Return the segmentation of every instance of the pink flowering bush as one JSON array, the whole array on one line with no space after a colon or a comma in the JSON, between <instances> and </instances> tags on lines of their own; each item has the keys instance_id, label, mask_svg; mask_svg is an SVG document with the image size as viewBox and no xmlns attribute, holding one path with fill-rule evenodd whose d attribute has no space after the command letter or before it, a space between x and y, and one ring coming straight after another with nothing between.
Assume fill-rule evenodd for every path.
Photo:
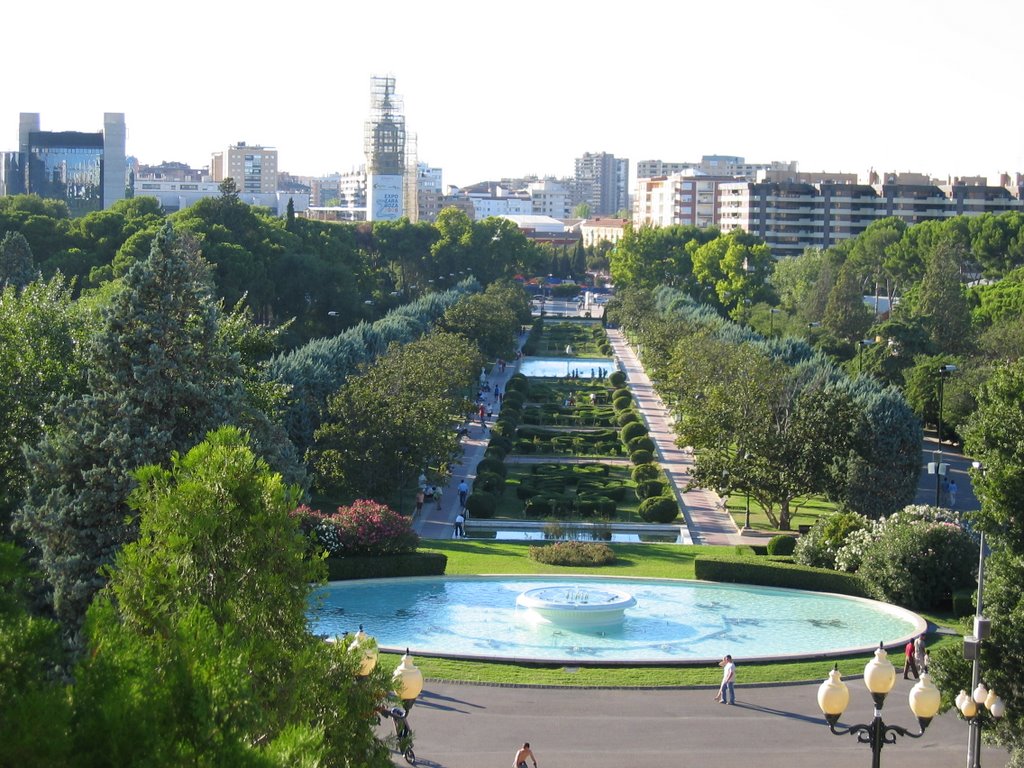
<instances>
[{"instance_id":1,"label":"pink flowering bush","mask_svg":"<svg viewBox=\"0 0 1024 768\"><path fill-rule=\"evenodd\" d=\"M310 539L315 548L321 548L332 556L371 556L406 553L415 551L419 540L408 519L398 514L385 505L369 500L359 500L350 505L341 507L333 514L326 514L303 505L291 513L299 520L300 528Z\"/></svg>"}]
</instances>

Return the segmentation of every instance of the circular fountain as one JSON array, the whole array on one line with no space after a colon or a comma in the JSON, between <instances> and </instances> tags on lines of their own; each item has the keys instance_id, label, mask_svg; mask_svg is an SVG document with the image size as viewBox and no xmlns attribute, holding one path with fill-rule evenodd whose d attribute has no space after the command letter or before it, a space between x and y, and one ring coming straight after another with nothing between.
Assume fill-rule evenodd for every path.
<instances>
[{"instance_id":1,"label":"circular fountain","mask_svg":"<svg viewBox=\"0 0 1024 768\"><path fill-rule=\"evenodd\" d=\"M626 609L635 606L637 602L633 596L623 591L602 587L584 587L577 585L560 585L536 588L524 591L516 599L517 606L527 609L532 617L541 622L572 628L606 626L621 623Z\"/></svg>"}]
</instances>

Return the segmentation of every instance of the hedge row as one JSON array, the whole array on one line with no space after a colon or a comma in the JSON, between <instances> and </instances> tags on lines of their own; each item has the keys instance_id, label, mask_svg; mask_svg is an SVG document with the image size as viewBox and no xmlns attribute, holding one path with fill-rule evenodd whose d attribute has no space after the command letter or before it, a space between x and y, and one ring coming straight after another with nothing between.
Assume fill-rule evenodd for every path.
<instances>
[{"instance_id":1,"label":"hedge row","mask_svg":"<svg viewBox=\"0 0 1024 768\"><path fill-rule=\"evenodd\" d=\"M441 553L417 552L408 554L385 556L363 557L330 557L326 559L329 580L333 581L378 578L443 575L446 569L447 556Z\"/></svg>"},{"instance_id":2,"label":"hedge row","mask_svg":"<svg viewBox=\"0 0 1024 768\"><path fill-rule=\"evenodd\" d=\"M811 567L757 557L742 557L723 555L701 555L695 559L695 578L701 580L791 588L842 594L863 597L869 596L861 578L856 574Z\"/></svg>"}]
</instances>

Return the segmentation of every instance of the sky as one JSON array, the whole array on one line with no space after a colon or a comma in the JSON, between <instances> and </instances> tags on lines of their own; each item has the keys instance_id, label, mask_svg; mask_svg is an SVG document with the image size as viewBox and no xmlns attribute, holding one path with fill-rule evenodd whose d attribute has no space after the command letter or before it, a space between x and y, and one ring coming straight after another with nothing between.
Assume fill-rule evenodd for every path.
<instances>
[{"instance_id":1,"label":"sky","mask_svg":"<svg viewBox=\"0 0 1024 768\"><path fill-rule=\"evenodd\" d=\"M363 163L363 127L369 116L371 76L393 75L420 161L442 169L445 186L529 175L572 176L575 158L586 152L607 152L630 160L631 176L637 160L696 161L704 154L739 155L751 162L797 161L801 171L914 171L939 177L1024 172L1024 99L1020 98L1020 35L1024 27L1024 4L1018 0L857 0L670 0L513 2L392 0L386 3L310 0L294 3L180 0L157 5L119 0L53 0L43 6L10 2L0 13L0 26L19 34L4 34L6 69L0 100L0 150L17 150L19 112L39 112L42 130L101 131L104 112L125 112L128 153L146 165L175 160L203 168L212 154L240 141L278 149L280 170L303 176L352 170Z\"/></svg>"}]
</instances>

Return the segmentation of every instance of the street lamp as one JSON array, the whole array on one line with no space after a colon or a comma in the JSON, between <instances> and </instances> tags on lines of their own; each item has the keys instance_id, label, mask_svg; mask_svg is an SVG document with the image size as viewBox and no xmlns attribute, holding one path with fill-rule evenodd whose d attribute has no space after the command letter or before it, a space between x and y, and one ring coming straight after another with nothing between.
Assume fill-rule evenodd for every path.
<instances>
[{"instance_id":1,"label":"street lamp","mask_svg":"<svg viewBox=\"0 0 1024 768\"><path fill-rule=\"evenodd\" d=\"M407 713L412 707L423 688L423 674L415 665L408 648L399 665L393 673L392 680L395 692Z\"/></svg>"},{"instance_id":2,"label":"street lamp","mask_svg":"<svg viewBox=\"0 0 1024 768\"><path fill-rule=\"evenodd\" d=\"M918 720L920 732L914 733L900 726L884 724L881 712L886 696L895 685L896 675L893 665L888 661L886 652L880 643L871 661L865 666L864 681L874 700L874 717L871 723L853 725L843 729L835 728L849 701L849 692L836 665L819 689L817 696L818 705L825 717L831 732L836 735L855 734L859 742L868 744L872 751L872 768L879 768L881 751L885 744L895 744L897 735L915 738L920 738L939 709L941 695L925 671L909 693L909 706Z\"/></svg>"},{"instance_id":3,"label":"street lamp","mask_svg":"<svg viewBox=\"0 0 1024 768\"><path fill-rule=\"evenodd\" d=\"M935 459L934 473L936 478L935 493L935 507L940 506L940 491L941 477L946 474L947 465L942 464L942 413L944 382L945 378L957 370L957 366L952 364L946 364L938 367L937 437L937 449L935 453ZM930 472L932 468L928 467Z\"/></svg>"},{"instance_id":4,"label":"street lamp","mask_svg":"<svg viewBox=\"0 0 1024 768\"><path fill-rule=\"evenodd\" d=\"M361 656L359 669L357 673L359 677L366 677L370 675L376 666L378 659L378 651L376 641L364 632L363 625L359 625L359 630L354 636L352 641L347 648L349 652L360 654Z\"/></svg>"}]
</instances>

